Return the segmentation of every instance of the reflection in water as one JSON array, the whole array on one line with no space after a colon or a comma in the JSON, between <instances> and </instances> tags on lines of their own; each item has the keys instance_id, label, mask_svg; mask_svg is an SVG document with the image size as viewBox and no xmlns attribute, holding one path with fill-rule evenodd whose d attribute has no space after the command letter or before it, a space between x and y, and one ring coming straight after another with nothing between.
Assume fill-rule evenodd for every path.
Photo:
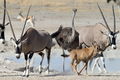
<instances>
[{"instance_id":1,"label":"reflection in water","mask_svg":"<svg viewBox=\"0 0 120 80\"><path fill-rule=\"evenodd\" d=\"M57 51L57 49L53 54L52 52L51 58L50 69L56 71L61 72L64 70L62 69L63 63L63 58L60 56L62 52L60 51L62 50ZM105 58L105 62L107 71L111 73L120 72L120 59L116 58L117 59L109 58ZM37 54L35 54L31 62L32 64L31 65L35 67L38 67L39 65L39 61L40 63L41 57ZM65 72L67 72L72 73L71 64L70 66L71 60L70 58L66 58L65 61L66 65L65 63ZM14 61L18 63L24 63L24 61L25 61L23 57L19 58L21 59L16 59L15 55L14 57L9 57L9 59ZM43 62L43 66L46 67L47 65L47 60L46 55ZM81 67L77 69L80 69L83 64L80 64L79 67ZM98 72L98 69L97 68L93 71ZM90 70L89 71L90 73Z\"/></svg>"}]
</instances>

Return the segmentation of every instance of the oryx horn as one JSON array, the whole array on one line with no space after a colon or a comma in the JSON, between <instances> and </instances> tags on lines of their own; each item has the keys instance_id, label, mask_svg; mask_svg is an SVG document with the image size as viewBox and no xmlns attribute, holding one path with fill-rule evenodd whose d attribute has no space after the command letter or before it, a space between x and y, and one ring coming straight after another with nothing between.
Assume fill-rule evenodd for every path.
<instances>
[{"instance_id":1,"label":"oryx horn","mask_svg":"<svg viewBox=\"0 0 120 80\"><path fill-rule=\"evenodd\" d=\"M16 41L17 41L14 31L12 25L10 17L8 11L6 10L9 21L12 32L13 36L15 40Z\"/></svg>"},{"instance_id":2,"label":"oryx horn","mask_svg":"<svg viewBox=\"0 0 120 80\"><path fill-rule=\"evenodd\" d=\"M21 39L22 35L23 35L24 31L26 25L27 19L28 18L31 7L31 5L30 5L28 10L26 18L22 31L20 39Z\"/></svg>"},{"instance_id":3,"label":"oryx horn","mask_svg":"<svg viewBox=\"0 0 120 80\"><path fill-rule=\"evenodd\" d=\"M6 10L6 0L4 0L4 10L3 21L3 27L5 27L5 22Z\"/></svg>"},{"instance_id":4,"label":"oryx horn","mask_svg":"<svg viewBox=\"0 0 120 80\"><path fill-rule=\"evenodd\" d=\"M116 32L116 20L114 8L114 4L112 7L112 8L114 21L114 32Z\"/></svg>"},{"instance_id":5,"label":"oryx horn","mask_svg":"<svg viewBox=\"0 0 120 80\"><path fill-rule=\"evenodd\" d=\"M111 31L108 25L103 13L98 3L97 4L97 5L99 9L103 19L106 25L106 26L110 33L111 33Z\"/></svg>"}]
</instances>

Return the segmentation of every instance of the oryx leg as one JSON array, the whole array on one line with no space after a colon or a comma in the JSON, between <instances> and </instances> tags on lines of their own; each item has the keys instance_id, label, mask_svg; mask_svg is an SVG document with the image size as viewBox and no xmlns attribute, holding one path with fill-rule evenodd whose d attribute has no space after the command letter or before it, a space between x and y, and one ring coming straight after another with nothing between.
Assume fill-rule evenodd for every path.
<instances>
[{"instance_id":1,"label":"oryx leg","mask_svg":"<svg viewBox=\"0 0 120 80\"><path fill-rule=\"evenodd\" d=\"M29 75L29 69L31 68L29 68L31 57L32 59L33 53L31 53L30 52L29 57L28 59L28 54L23 55L25 56L26 65L25 68L23 75L24 76L28 77Z\"/></svg>"},{"instance_id":2,"label":"oryx leg","mask_svg":"<svg viewBox=\"0 0 120 80\"><path fill-rule=\"evenodd\" d=\"M48 64L47 71L49 75L49 71L50 61L50 57L51 49L46 48L48 49L46 49L47 54L47 58Z\"/></svg>"},{"instance_id":3,"label":"oryx leg","mask_svg":"<svg viewBox=\"0 0 120 80\"><path fill-rule=\"evenodd\" d=\"M100 59L103 66L103 72L107 73L105 72L107 72L106 69L105 63L105 59L102 52L101 52L99 56L99 61ZM101 73L102 71L102 70L98 64L98 68ZM97 61L97 63L98 63L98 62Z\"/></svg>"},{"instance_id":4,"label":"oryx leg","mask_svg":"<svg viewBox=\"0 0 120 80\"><path fill-rule=\"evenodd\" d=\"M25 69L23 73L23 78L26 74L27 66L28 54L24 54L25 60Z\"/></svg>"},{"instance_id":5,"label":"oryx leg","mask_svg":"<svg viewBox=\"0 0 120 80\"><path fill-rule=\"evenodd\" d=\"M29 65L30 67L30 62L32 58L34 53L30 53L29 56L27 67L26 74L27 78L29 75L30 68Z\"/></svg>"},{"instance_id":6,"label":"oryx leg","mask_svg":"<svg viewBox=\"0 0 120 80\"><path fill-rule=\"evenodd\" d=\"M103 70L106 74L107 71L106 70L105 62L105 58L104 57L100 57L101 62L103 66Z\"/></svg>"},{"instance_id":7,"label":"oryx leg","mask_svg":"<svg viewBox=\"0 0 120 80\"><path fill-rule=\"evenodd\" d=\"M100 72L102 71L98 62L99 61L99 57L97 57L96 56L95 61L92 68L92 72L93 74L93 70L94 70L97 65Z\"/></svg>"},{"instance_id":8,"label":"oryx leg","mask_svg":"<svg viewBox=\"0 0 120 80\"><path fill-rule=\"evenodd\" d=\"M39 54L42 58L42 59L39 66L39 73L42 73L42 68L43 70L42 65L44 57L44 53L42 52L39 53Z\"/></svg>"}]
</instances>

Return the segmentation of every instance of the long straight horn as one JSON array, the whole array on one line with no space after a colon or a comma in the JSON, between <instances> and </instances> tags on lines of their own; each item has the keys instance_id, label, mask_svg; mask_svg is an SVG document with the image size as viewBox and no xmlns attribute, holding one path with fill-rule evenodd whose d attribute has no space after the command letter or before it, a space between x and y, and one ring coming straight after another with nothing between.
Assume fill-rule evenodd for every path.
<instances>
[{"instance_id":1,"label":"long straight horn","mask_svg":"<svg viewBox=\"0 0 120 80\"><path fill-rule=\"evenodd\" d=\"M12 32L13 36L15 40L16 41L17 41L14 31L12 25L10 17L8 11L6 10L9 21Z\"/></svg>"},{"instance_id":2,"label":"long straight horn","mask_svg":"<svg viewBox=\"0 0 120 80\"><path fill-rule=\"evenodd\" d=\"M5 22L6 10L6 0L4 0L4 10L3 21L3 27L5 27Z\"/></svg>"},{"instance_id":3,"label":"long straight horn","mask_svg":"<svg viewBox=\"0 0 120 80\"><path fill-rule=\"evenodd\" d=\"M28 10L26 18L22 31L20 39L21 39L22 35L23 35L24 31L26 25L27 19L28 18L31 6L32 5L30 5Z\"/></svg>"},{"instance_id":4,"label":"long straight horn","mask_svg":"<svg viewBox=\"0 0 120 80\"><path fill-rule=\"evenodd\" d=\"M114 20L114 32L116 32L116 20L114 8L114 4L112 7L112 8Z\"/></svg>"},{"instance_id":5,"label":"long straight horn","mask_svg":"<svg viewBox=\"0 0 120 80\"><path fill-rule=\"evenodd\" d=\"M98 3L97 4L97 5L99 9L103 19L105 23L107 28L109 31L110 33L111 31L108 25L103 13Z\"/></svg>"}]
</instances>

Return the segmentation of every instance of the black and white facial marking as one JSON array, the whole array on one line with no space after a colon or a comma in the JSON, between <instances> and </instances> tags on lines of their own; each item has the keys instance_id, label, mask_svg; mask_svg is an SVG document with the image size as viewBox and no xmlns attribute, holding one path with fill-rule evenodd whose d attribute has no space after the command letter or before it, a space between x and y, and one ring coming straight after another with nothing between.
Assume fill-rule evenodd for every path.
<instances>
[{"instance_id":1,"label":"black and white facial marking","mask_svg":"<svg viewBox=\"0 0 120 80\"><path fill-rule=\"evenodd\" d=\"M116 49L117 48L116 43L117 33L118 35L119 31L115 32L112 32L112 31L108 33L106 33L102 31L100 31L102 34L107 36L109 40L109 47L110 45L112 49Z\"/></svg>"},{"instance_id":2,"label":"black and white facial marking","mask_svg":"<svg viewBox=\"0 0 120 80\"><path fill-rule=\"evenodd\" d=\"M9 22L5 24L5 26L4 27L3 24L0 24L0 43L4 44L5 42L5 27L6 26L9 25Z\"/></svg>"},{"instance_id":3,"label":"black and white facial marking","mask_svg":"<svg viewBox=\"0 0 120 80\"><path fill-rule=\"evenodd\" d=\"M16 41L16 50L15 48L16 52L16 58L19 59L20 58L21 50L21 43L18 41Z\"/></svg>"},{"instance_id":4,"label":"black and white facial marking","mask_svg":"<svg viewBox=\"0 0 120 80\"><path fill-rule=\"evenodd\" d=\"M0 43L4 44L5 42L5 36L4 35L5 29L1 23L0 25Z\"/></svg>"},{"instance_id":5,"label":"black and white facial marking","mask_svg":"<svg viewBox=\"0 0 120 80\"><path fill-rule=\"evenodd\" d=\"M109 26L110 25L108 25L104 15L98 3L97 4L97 5L99 9L103 19L106 25L107 30L108 28L109 33L108 37L109 35L110 45L112 48L112 49L116 49L117 48L116 45L116 36L119 32L120 31L116 31L116 19L115 15L114 4L112 7L113 15L114 23L114 27L112 31ZM108 2L110 1L112 0L108 0ZM113 0L115 1L117 0Z\"/></svg>"},{"instance_id":6,"label":"black and white facial marking","mask_svg":"<svg viewBox=\"0 0 120 80\"><path fill-rule=\"evenodd\" d=\"M112 48L112 49L116 49L117 48L116 43L117 33L118 35L119 31L117 32L112 32L109 34L110 44Z\"/></svg>"},{"instance_id":7,"label":"black and white facial marking","mask_svg":"<svg viewBox=\"0 0 120 80\"><path fill-rule=\"evenodd\" d=\"M19 40L16 41L12 38L10 39L13 44L14 45L16 58L19 59L21 54L21 44Z\"/></svg>"}]
</instances>

